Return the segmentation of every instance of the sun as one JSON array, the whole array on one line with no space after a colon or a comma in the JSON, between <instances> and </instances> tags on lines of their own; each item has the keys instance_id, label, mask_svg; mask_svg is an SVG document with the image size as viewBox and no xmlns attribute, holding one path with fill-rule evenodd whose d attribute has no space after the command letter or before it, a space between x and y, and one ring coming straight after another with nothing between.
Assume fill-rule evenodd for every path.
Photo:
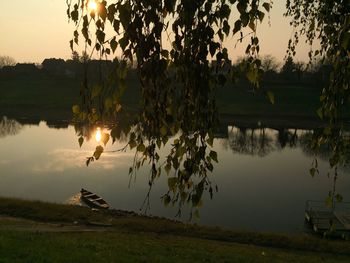
<instances>
[{"instance_id":1,"label":"sun","mask_svg":"<svg viewBox=\"0 0 350 263\"><path fill-rule=\"evenodd\" d=\"M88 3L88 9L91 11L96 11L97 9L97 4L95 0L89 0Z\"/></svg>"}]
</instances>

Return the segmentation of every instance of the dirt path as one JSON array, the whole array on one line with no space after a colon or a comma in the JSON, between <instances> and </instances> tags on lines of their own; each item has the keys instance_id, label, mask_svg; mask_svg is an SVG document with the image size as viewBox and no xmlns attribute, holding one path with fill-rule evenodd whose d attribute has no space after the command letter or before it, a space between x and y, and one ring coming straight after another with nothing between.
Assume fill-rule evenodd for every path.
<instances>
[{"instance_id":1,"label":"dirt path","mask_svg":"<svg viewBox=\"0 0 350 263\"><path fill-rule=\"evenodd\" d=\"M79 222L69 223L46 223L17 218L12 217L0 216L0 231L7 230L23 231L40 232L98 232L113 231L113 228L109 225L101 224L97 222L91 222L87 224L77 223Z\"/></svg>"}]
</instances>

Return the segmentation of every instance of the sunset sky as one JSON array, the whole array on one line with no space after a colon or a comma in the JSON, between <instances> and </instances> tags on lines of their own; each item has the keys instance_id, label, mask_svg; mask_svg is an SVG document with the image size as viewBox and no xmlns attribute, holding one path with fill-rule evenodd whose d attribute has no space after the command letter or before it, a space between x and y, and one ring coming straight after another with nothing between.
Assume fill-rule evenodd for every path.
<instances>
[{"instance_id":1,"label":"sunset sky","mask_svg":"<svg viewBox=\"0 0 350 263\"><path fill-rule=\"evenodd\" d=\"M12 57L19 62L31 62L40 63L46 58L54 57L68 59L71 55L71 51L69 45L69 41L72 37L74 29L73 23L68 23L68 19L66 13L66 0L12 0L10 1L3 1L2 6L3 11L0 17L0 55L7 55ZM288 40L292 33L292 29L289 25L288 19L282 16L285 10L285 0L275 1L271 12L271 27L267 24L268 20L266 15L264 22L258 29L258 36L260 37L261 49L261 55L270 54L274 56L280 61L284 58ZM239 45L235 50L234 46L236 42L232 37L226 44L232 59L234 60L238 57L244 55L245 45ZM307 53L310 47L303 43L297 53L296 60L300 60L307 61Z\"/></svg>"}]
</instances>

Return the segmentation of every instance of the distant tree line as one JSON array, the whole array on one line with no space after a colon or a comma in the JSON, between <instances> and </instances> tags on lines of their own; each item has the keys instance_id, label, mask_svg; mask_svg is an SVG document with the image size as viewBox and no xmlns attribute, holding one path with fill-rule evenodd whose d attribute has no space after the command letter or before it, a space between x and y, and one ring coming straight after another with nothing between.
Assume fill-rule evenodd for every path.
<instances>
[{"instance_id":1,"label":"distant tree line","mask_svg":"<svg viewBox=\"0 0 350 263\"><path fill-rule=\"evenodd\" d=\"M261 66L264 71L261 81L261 86L272 85L277 85L281 84L286 85L291 85L321 87L329 82L331 70L331 66L327 63L323 61L316 61L313 63L306 63L299 61L295 62L291 56L289 56L285 59L283 64L279 63L276 58L270 55L267 55L261 58ZM239 58L236 63L232 65L232 77L237 84L237 82L244 86L249 85L249 81L247 74L249 64L246 58Z\"/></svg>"},{"instance_id":2,"label":"distant tree line","mask_svg":"<svg viewBox=\"0 0 350 263\"><path fill-rule=\"evenodd\" d=\"M78 79L88 75L90 80L101 79L103 75L110 71L117 62L109 60L98 60L90 59L89 55L84 52L80 55L74 50L70 59L66 60L59 58L47 58L41 64L37 65L33 63L18 63L12 58L8 56L0 56L0 72L2 76L14 74L33 74L41 72L54 76L64 76ZM261 81L262 85L267 85L274 84L312 86L320 87L329 81L331 68L328 64L321 61L317 61L313 64L308 64L299 61L295 62L291 56L287 57L282 65L276 58L271 55L267 55L261 58L261 66L264 70L264 74ZM232 78L234 83L244 86L249 86L249 80L247 77L247 72L250 68L246 58L240 58L234 63L228 62L224 65L218 65L216 61L212 61L212 67L215 71L219 67L221 72L225 72L224 78ZM225 74L230 71L229 75Z\"/></svg>"},{"instance_id":3,"label":"distant tree line","mask_svg":"<svg viewBox=\"0 0 350 263\"><path fill-rule=\"evenodd\" d=\"M12 58L8 56L0 56L0 77L15 77L19 75L28 76L34 76L40 74L46 74L52 76L62 76L71 78L82 79L86 75L88 75L90 80L93 80L100 77L101 74L105 74L108 70L112 68L113 61L103 60L98 60L90 59L88 55L84 53L80 56L75 50L70 59L65 60L61 58L50 58L44 59L41 64L29 63L18 63Z\"/></svg>"},{"instance_id":4,"label":"distant tree line","mask_svg":"<svg viewBox=\"0 0 350 263\"><path fill-rule=\"evenodd\" d=\"M16 65L16 62L12 57L8 56L0 56L0 69L2 69L4 67L8 66L12 66Z\"/></svg>"}]
</instances>

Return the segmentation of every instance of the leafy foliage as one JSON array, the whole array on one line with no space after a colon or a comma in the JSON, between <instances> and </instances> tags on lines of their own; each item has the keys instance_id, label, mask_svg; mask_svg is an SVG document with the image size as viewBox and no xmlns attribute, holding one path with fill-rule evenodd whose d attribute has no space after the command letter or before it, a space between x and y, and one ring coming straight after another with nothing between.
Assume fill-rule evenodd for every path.
<instances>
[{"instance_id":1,"label":"leafy foliage","mask_svg":"<svg viewBox=\"0 0 350 263\"><path fill-rule=\"evenodd\" d=\"M350 147L350 142L349 137L343 130L343 126L341 122L341 116L342 108L349 105L350 61L350 4L346 1L339 0L333 1L328 1L288 0L286 15L292 17L291 25L296 29L294 36L289 42L288 50L290 55L295 55L300 36L305 36L307 41L311 46L316 39L321 42L315 51L311 50L309 53L310 60L315 56L320 56L323 60L327 60L331 66L330 81L329 85L324 85L320 99L322 106L317 112L320 117L329 120L329 125L320 132L315 134L313 138L313 144L314 148L320 148L326 143L331 150L331 155L329 159L329 163L334 172L334 182L337 180L338 174L337 170L339 165L342 165ZM335 194L335 188L329 195L325 202L333 204L335 200L341 200L340 196ZM310 171L313 176L317 170L317 163L316 161Z\"/></svg>"},{"instance_id":2,"label":"leafy foliage","mask_svg":"<svg viewBox=\"0 0 350 263\"><path fill-rule=\"evenodd\" d=\"M134 120L127 146L136 149L134 163L130 170L131 175L147 160L151 165L150 188L161 173L163 167L166 172L175 171L168 181L169 191L163 198L165 204L177 202L181 206L185 200L191 201L194 206L199 206L204 189L212 195L212 189L208 174L213 171L212 161L218 162L217 156L210 148L213 141L213 133L218 120L214 89L223 85L231 78L230 69L225 67L229 62L228 50L223 44L227 37L238 34L240 43L244 38L251 37L245 53L247 57L243 66L247 79L258 88L263 73L262 64L258 56L260 49L257 27L271 7L271 1L247 0L164 0L160 1L142 0L96 1L97 9L88 9L89 1L75 0L67 0L67 16L77 25L70 43L72 50L82 36L86 46L90 47L102 57L114 54L122 54L122 60L116 60L116 67L111 81L101 81L97 87L88 87L86 79L83 83L81 91L83 105L72 107L77 120L86 121L94 124L115 118L123 110L120 99L126 88L126 77L129 65L136 66L141 85L142 104L138 119ZM288 0L286 15L292 17L292 25L297 29L294 38L290 40L288 50L290 56L295 55L295 48L301 35L305 35L310 45L318 37L321 42L320 48L314 52L310 52L310 58L314 55L325 56L333 67L330 85L325 87L321 95L322 107L319 111L319 115L331 119L331 130L337 131L337 121L340 107L346 103L349 91L349 47L350 43L349 30L350 25L349 6L341 0L329 1ZM179 134L172 144L171 150L164 164L159 164L159 156L156 151L175 134ZM123 134L128 134L131 128L121 128L116 125L110 135L113 141ZM87 164L100 157L104 149L99 145L93 156L88 159ZM333 144L334 154L331 164L337 165L338 143L330 140ZM273 104L276 97L271 93L266 94ZM109 37L107 28L112 28L114 34ZM211 58L216 60L215 67L210 64ZM193 178L198 178L195 184ZM331 131L330 135L337 135Z\"/></svg>"},{"instance_id":3,"label":"leafy foliage","mask_svg":"<svg viewBox=\"0 0 350 263\"><path fill-rule=\"evenodd\" d=\"M240 32L240 41L248 35L252 38L246 50L250 62L247 74L249 80L257 86L262 73L260 67L261 63L257 56L259 52L259 42L256 32L258 23L264 19L265 14L270 8L270 2L241 0L191 1L184 0L142 1L96 1L97 10L89 10L87 1L68 1L67 15L76 25L73 38L70 43L72 48L78 43L80 34L86 43L102 56L121 53L123 59L117 61L114 82L104 83L100 86L91 88L83 85L82 89L83 105L72 107L77 120L95 123L104 119L106 115L114 117L121 111L120 98L126 87L125 78L127 74L128 63L136 65L141 84L142 102L138 119L133 122L133 127L129 135L128 146L136 151L133 165L130 169L131 176L145 161L149 162L152 168L149 183L151 188L155 179L161 174L162 168L172 176L169 180L169 192L162 198L165 204L178 202L180 206L186 202L191 202L193 206L199 206L204 189L212 196L213 190L208 175L214 169L212 161L218 162L217 154L209 148L213 145L213 132L218 121L215 99L213 91L216 87L224 85L229 78L229 70L223 67L229 62L228 51L223 45L225 38ZM159 164L158 149L167 143L168 139L178 133L164 164ZM121 135L130 132L116 126L110 133L113 141ZM101 156L104 147L98 146L93 156L87 159L87 164ZM113 28L114 35L107 37L107 27ZM211 66L210 59L216 59L215 67ZM235 8L237 12L235 20L232 13ZM250 31L244 37L243 28Z\"/></svg>"},{"instance_id":4,"label":"leafy foliage","mask_svg":"<svg viewBox=\"0 0 350 263\"><path fill-rule=\"evenodd\" d=\"M320 56L328 61L332 66L331 81L330 85L326 85L323 90L321 95L322 107L320 110L320 116L330 118L333 123L339 118L340 108L348 102L349 94L350 68L350 5L345 1L339 0L331 2L327 1L287 0L287 10L286 15L292 17L291 25L295 27L295 35L289 42L289 55L295 55L300 36L305 36L308 43L312 45L316 39L320 41L318 48L309 52L310 59L316 56Z\"/></svg>"}]
</instances>

